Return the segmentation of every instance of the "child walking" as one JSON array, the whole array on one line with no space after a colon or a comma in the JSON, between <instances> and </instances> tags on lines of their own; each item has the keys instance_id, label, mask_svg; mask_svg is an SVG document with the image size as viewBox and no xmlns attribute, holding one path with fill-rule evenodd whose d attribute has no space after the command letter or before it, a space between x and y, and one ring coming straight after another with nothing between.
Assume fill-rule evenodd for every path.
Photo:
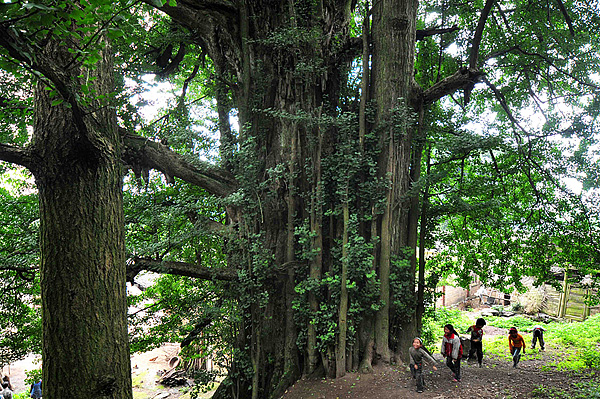
<instances>
[{"instance_id":1,"label":"child walking","mask_svg":"<svg viewBox=\"0 0 600 399\"><path fill-rule=\"evenodd\" d=\"M513 358L513 368L516 368L519 362L521 355L521 350L524 355L525 353L525 342L522 336L517 331L516 327L511 327L509 330L509 349L511 354Z\"/></svg>"},{"instance_id":2,"label":"child walking","mask_svg":"<svg viewBox=\"0 0 600 399\"><path fill-rule=\"evenodd\" d=\"M460 361L462 357L462 347L459 336L451 324L444 325L444 335L441 346L441 353L446 359L446 365L449 367L453 374L453 381L460 382L461 378L460 373Z\"/></svg>"},{"instance_id":3,"label":"child walking","mask_svg":"<svg viewBox=\"0 0 600 399\"><path fill-rule=\"evenodd\" d=\"M433 370L437 370L437 367L435 365L435 361L423 347L423 342L419 337L415 337L413 341L412 347L409 348L410 360L410 367L412 375L416 380L416 390L419 394L423 392L424 384L424 380L422 372L423 368L423 359L427 360L427 361L433 365Z\"/></svg>"},{"instance_id":4,"label":"child walking","mask_svg":"<svg viewBox=\"0 0 600 399\"><path fill-rule=\"evenodd\" d=\"M3 382L2 385L3 390L2 391L0 394L1 397L5 399L12 399L13 397L13 391L9 388L9 384L7 382Z\"/></svg>"},{"instance_id":5,"label":"child walking","mask_svg":"<svg viewBox=\"0 0 600 399\"><path fill-rule=\"evenodd\" d=\"M477 318L475 325L470 326L467 331L467 333L471 333L470 341L471 345L468 356L467 360L470 360L474 358L476 354L479 367L482 368L482 363L483 355L482 346L483 328L486 324L486 321L482 318Z\"/></svg>"},{"instance_id":6,"label":"child walking","mask_svg":"<svg viewBox=\"0 0 600 399\"><path fill-rule=\"evenodd\" d=\"M531 349L534 349L536 345L536 342L539 338L540 347L540 351L544 351L545 347L545 343L544 341L543 334L545 330L544 328L538 325L535 325L532 330L533 336L532 338Z\"/></svg>"}]
</instances>

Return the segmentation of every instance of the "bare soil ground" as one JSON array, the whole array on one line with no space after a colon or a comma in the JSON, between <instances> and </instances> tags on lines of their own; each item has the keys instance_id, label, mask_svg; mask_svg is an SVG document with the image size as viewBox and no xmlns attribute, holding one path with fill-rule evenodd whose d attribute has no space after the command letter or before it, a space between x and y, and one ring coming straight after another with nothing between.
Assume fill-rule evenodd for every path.
<instances>
[{"instance_id":1,"label":"bare soil ground","mask_svg":"<svg viewBox=\"0 0 600 399\"><path fill-rule=\"evenodd\" d=\"M553 371L540 371L537 365L529 364L526 359L519 368L513 369L511 365L488 358L483 367L479 368L476 363L462 366L462 382L453 382L449 369L444 364L436 371L426 372L425 381L426 387L424 393L415 393L416 386L409 371L402 368L385 366L375 367L375 373L367 375L352 373L343 378L334 380L300 380L284 395L284 399L305 399L309 398L324 399L377 399L400 398L462 399L481 398L531 398L533 390L539 386L549 386L565 389L575 380L568 373Z\"/></svg>"},{"instance_id":2,"label":"bare soil ground","mask_svg":"<svg viewBox=\"0 0 600 399\"><path fill-rule=\"evenodd\" d=\"M532 398L532 391L539 387L552 388L567 392L574 388L572 384L592 378L592 373L576 374L544 366L556 360L557 353L550 348L545 351L536 356L529 355L539 350L527 351L516 369L512 367L512 362L484 354L483 368L479 368L476 361L469 364L464 358L461 364L462 382L453 382L450 370L441 361L441 356L435 356L441 362L437 365L438 371L433 371L431 365L425 364L424 373L426 386L423 393L417 393L415 381L406 366L376 366L373 374L350 373L340 379L301 379L283 395L284 399L375 399L408 398L439 399L470 399L474 398L497 399L509 399ZM485 326L485 335L506 335L506 330Z\"/></svg>"}]
</instances>

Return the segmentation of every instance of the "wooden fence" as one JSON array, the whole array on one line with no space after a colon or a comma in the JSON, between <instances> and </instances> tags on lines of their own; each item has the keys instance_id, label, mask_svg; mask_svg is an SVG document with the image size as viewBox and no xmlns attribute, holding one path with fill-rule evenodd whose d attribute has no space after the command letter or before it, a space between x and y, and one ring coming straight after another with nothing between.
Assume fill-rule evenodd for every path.
<instances>
[{"instance_id":1,"label":"wooden fence","mask_svg":"<svg viewBox=\"0 0 600 399\"><path fill-rule=\"evenodd\" d=\"M546 298L541 309L549 315L560 318L564 318L573 321L582 321L594 314L600 313L600 305L594 306L588 306L585 300L587 295L589 294L589 290L581 288L576 285L570 284L565 281L563 284L563 288L562 292L549 285L545 285Z\"/></svg>"}]
</instances>

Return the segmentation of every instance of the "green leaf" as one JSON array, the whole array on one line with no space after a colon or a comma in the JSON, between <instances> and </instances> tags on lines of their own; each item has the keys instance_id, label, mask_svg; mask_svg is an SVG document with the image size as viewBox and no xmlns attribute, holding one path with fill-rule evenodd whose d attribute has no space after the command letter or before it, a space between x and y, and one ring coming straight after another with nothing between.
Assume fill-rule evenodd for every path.
<instances>
[{"instance_id":1,"label":"green leaf","mask_svg":"<svg viewBox=\"0 0 600 399\"><path fill-rule=\"evenodd\" d=\"M45 5L33 3L26 3L25 5L24 3L24 8L29 9L37 9L47 11L56 11L56 8L50 7L45 6Z\"/></svg>"},{"instance_id":2,"label":"green leaf","mask_svg":"<svg viewBox=\"0 0 600 399\"><path fill-rule=\"evenodd\" d=\"M61 98L58 99L56 99L51 102L51 106L55 106L59 105L65 101Z\"/></svg>"}]
</instances>

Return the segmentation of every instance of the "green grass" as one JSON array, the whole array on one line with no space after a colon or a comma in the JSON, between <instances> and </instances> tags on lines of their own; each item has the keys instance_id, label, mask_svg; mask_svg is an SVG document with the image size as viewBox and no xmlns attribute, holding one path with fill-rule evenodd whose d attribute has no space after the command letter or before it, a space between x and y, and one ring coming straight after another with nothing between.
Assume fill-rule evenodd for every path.
<instances>
[{"instance_id":1,"label":"green grass","mask_svg":"<svg viewBox=\"0 0 600 399\"><path fill-rule=\"evenodd\" d=\"M144 386L144 381L147 376L148 372L146 371L144 371L137 375L132 377L132 384L133 388L143 388Z\"/></svg>"},{"instance_id":2,"label":"green grass","mask_svg":"<svg viewBox=\"0 0 600 399\"><path fill-rule=\"evenodd\" d=\"M505 335L484 337L484 353L509 361L511 357L508 350L508 329L513 326L517 328L527 344L526 355L521 359L547 359L545 368L555 368L559 370L566 370L579 371L587 369L600 370L600 313L582 322L551 322L542 326L546 329L544 336L546 347L546 353L539 353L539 345L533 350L528 349L532 336L527 330L540 323L523 316L505 317L485 317L487 325L507 330ZM453 324L456 330L463 334L475 320L468 317L468 313L457 310L442 309L432 312L424 322L424 330L423 337L428 348L433 349L437 352L436 346L443 331L443 325L448 323Z\"/></svg>"},{"instance_id":3,"label":"green grass","mask_svg":"<svg viewBox=\"0 0 600 399\"><path fill-rule=\"evenodd\" d=\"M504 317L490 316L485 318L488 325L493 326L499 328L505 328L508 335L508 329L512 327L516 327L520 331L530 328L536 325L540 325L541 323L528 318L523 316ZM544 328L547 328L547 325L544 325Z\"/></svg>"},{"instance_id":4,"label":"green grass","mask_svg":"<svg viewBox=\"0 0 600 399\"><path fill-rule=\"evenodd\" d=\"M562 389L540 385L535 388L532 392L532 397L536 398L551 399L600 399L600 388L598 385L598 381L587 381L583 382L574 383L569 387Z\"/></svg>"},{"instance_id":5,"label":"green grass","mask_svg":"<svg viewBox=\"0 0 600 399\"><path fill-rule=\"evenodd\" d=\"M429 312L423 320L423 325L422 338L427 348L431 350L438 343L439 339L444 333L443 326L447 324L452 324L455 329L459 332L463 332L474 323L467 315L466 313L456 309L438 308L433 312ZM435 352L437 352L439 348L435 348Z\"/></svg>"}]
</instances>

